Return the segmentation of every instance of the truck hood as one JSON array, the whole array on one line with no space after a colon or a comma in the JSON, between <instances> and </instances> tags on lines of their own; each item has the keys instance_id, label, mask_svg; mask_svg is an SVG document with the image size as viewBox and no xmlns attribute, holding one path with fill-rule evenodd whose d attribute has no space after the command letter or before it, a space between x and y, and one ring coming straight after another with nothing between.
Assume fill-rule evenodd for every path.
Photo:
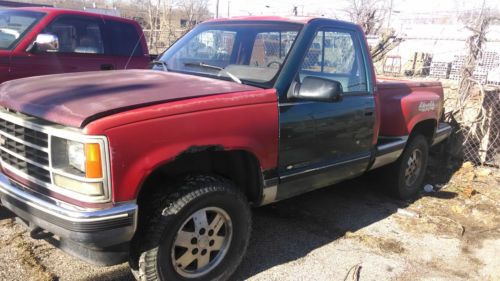
<instances>
[{"instance_id":1,"label":"truck hood","mask_svg":"<svg viewBox=\"0 0 500 281\"><path fill-rule=\"evenodd\" d=\"M125 71L93 72L42 76L13 80L0 85L0 105L15 111L47 120L59 124L75 127L83 127L90 122L101 117L123 111L144 106L177 100L210 95L256 90L257 88L232 82L176 73L147 70L123 70Z\"/></svg>"}]
</instances>

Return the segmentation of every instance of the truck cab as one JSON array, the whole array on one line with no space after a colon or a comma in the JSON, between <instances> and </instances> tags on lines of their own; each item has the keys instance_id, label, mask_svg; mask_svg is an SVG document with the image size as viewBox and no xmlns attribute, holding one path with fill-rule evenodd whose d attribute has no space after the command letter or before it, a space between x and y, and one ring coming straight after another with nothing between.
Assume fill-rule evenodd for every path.
<instances>
[{"instance_id":1,"label":"truck cab","mask_svg":"<svg viewBox=\"0 0 500 281\"><path fill-rule=\"evenodd\" d=\"M407 200L418 195L425 177L429 147L443 141L451 133L451 127L440 120L443 110L443 90L439 82L380 81L376 79L365 38L360 27L350 23L322 18L245 17L213 20L199 25L180 39L153 63L153 69L104 72L90 72L27 78L6 82L0 86L0 163L0 202L21 218L31 229L34 237L41 233L57 235L60 248L89 262L110 265L128 260L137 280L228 280L243 258L251 232L251 206L258 207L358 176L375 169L380 169L383 184L394 197Z\"/></svg>"},{"instance_id":2,"label":"truck cab","mask_svg":"<svg viewBox=\"0 0 500 281\"><path fill-rule=\"evenodd\" d=\"M148 51L141 28L135 21L114 17L84 12L50 8L38 8L21 8L0 10L0 83L9 80L26 77L51 74L103 70L148 68L149 64Z\"/></svg>"}]
</instances>

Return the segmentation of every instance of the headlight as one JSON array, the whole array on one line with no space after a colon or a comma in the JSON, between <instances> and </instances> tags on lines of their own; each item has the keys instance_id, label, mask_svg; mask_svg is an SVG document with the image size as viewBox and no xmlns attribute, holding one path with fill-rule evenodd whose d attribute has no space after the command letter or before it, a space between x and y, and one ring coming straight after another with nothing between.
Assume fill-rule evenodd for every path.
<instances>
[{"instance_id":1,"label":"headlight","mask_svg":"<svg viewBox=\"0 0 500 281\"><path fill-rule=\"evenodd\" d=\"M51 156L53 171L53 184L62 189L94 198L102 198L109 197L109 193L107 189L106 167L102 165L105 161L104 149L105 143L102 139L90 139L82 141L69 140L62 138L53 136L51 140Z\"/></svg>"},{"instance_id":2,"label":"headlight","mask_svg":"<svg viewBox=\"0 0 500 281\"><path fill-rule=\"evenodd\" d=\"M81 171L81 172L85 172L85 163L86 159L85 150L84 144L79 142L73 141L68 141L67 144L67 149L69 165Z\"/></svg>"}]
</instances>

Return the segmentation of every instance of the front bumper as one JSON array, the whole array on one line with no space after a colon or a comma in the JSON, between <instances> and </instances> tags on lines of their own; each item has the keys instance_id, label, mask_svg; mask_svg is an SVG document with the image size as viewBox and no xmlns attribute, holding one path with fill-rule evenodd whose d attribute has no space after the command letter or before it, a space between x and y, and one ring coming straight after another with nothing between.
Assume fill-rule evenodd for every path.
<instances>
[{"instance_id":1,"label":"front bumper","mask_svg":"<svg viewBox=\"0 0 500 281\"><path fill-rule=\"evenodd\" d=\"M63 249L91 262L102 264L113 264L119 262L116 258L101 262L93 259L92 255L83 252L99 251L103 252L107 249L112 249L129 242L132 238L135 232L137 224L137 205L133 203L118 204L111 208L100 210L90 210L80 209L29 190L7 178L4 174L0 173L0 203L23 220L31 228L40 228L57 236L65 243L59 243ZM62 245L72 245L63 248Z\"/></svg>"}]
</instances>

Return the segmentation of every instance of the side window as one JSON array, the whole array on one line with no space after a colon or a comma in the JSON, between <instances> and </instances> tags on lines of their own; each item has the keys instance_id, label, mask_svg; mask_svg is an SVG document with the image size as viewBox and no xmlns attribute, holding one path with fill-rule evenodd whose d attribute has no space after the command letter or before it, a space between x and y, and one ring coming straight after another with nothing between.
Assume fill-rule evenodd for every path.
<instances>
[{"instance_id":1,"label":"side window","mask_svg":"<svg viewBox=\"0 0 500 281\"><path fill-rule=\"evenodd\" d=\"M137 30L135 26L129 23L112 21L108 21L106 25L109 31L109 39L112 45L111 55L120 56L144 56L144 51L141 44L141 39Z\"/></svg>"},{"instance_id":2,"label":"side window","mask_svg":"<svg viewBox=\"0 0 500 281\"><path fill-rule=\"evenodd\" d=\"M101 27L98 21L84 18L68 17L62 17L57 19L44 29L43 33L47 33L55 35L58 37L60 46L58 51L61 53L76 53L99 54L104 54L104 45L102 39L102 32Z\"/></svg>"},{"instance_id":3,"label":"side window","mask_svg":"<svg viewBox=\"0 0 500 281\"><path fill-rule=\"evenodd\" d=\"M347 31L318 31L304 59L301 70L301 79L306 76L316 76L337 81L341 83L345 93L354 92L367 91L367 83L365 70L360 47L354 33Z\"/></svg>"},{"instance_id":4,"label":"side window","mask_svg":"<svg viewBox=\"0 0 500 281\"><path fill-rule=\"evenodd\" d=\"M292 46L297 35L297 31L289 31L285 32L269 32L257 33L252 50L252 53L250 61L250 66L259 67L264 67L279 68Z\"/></svg>"}]
</instances>

